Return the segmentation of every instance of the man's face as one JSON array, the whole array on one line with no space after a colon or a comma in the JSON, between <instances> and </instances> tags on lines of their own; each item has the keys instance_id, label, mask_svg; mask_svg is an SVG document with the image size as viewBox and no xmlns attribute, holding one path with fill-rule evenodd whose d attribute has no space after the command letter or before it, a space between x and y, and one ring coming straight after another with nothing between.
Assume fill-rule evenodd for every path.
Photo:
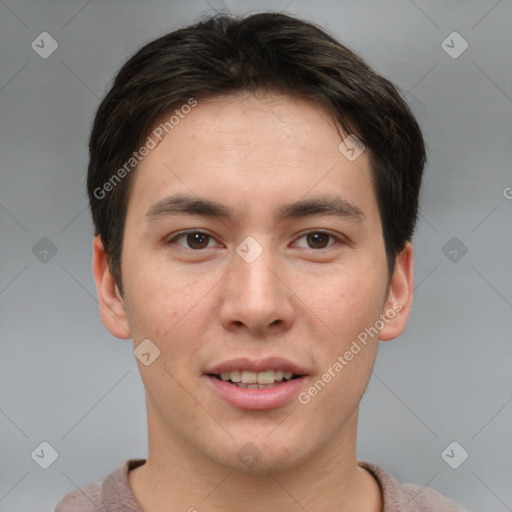
<instances>
[{"instance_id":1,"label":"man's face","mask_svg":"<svg viewBox=\"0 0 512 512\"><path fill-rule=\"evenodd\" d=\"M239 458L251 453L245 443L253 443L261 455L253 470L286 469L342 439L355 436L357 408L370 377L377 349L378 335L352 345L367 328L373 327L394 301L388 288L387 265L378 206L371 182L369 158L366 150L352 162L338 150L341 139L328 115L314 105L280 94L258 98L248 93L201 101L142 162L136 172L130 193L122 251L123 319L137 347L146 338L160 349L160 355L148 366L138 362L147 397L149 434L228 467L244 468ZM173 213L166 199L179 194L193 200L213 201L222 205L232 216L206 215L205 213ZM341 214L292 211L290 215L279 216L283 207L302 201L340 198ZM247 388L230 380L244 379L243 371L278 370L258 375L246 373ZM383 330L395 328L392 338L403 326L396 327L397 319L387 322ZM293 371L295 375L288 383L284 379L283 370ZM251 384L254 379L269 383L261 388ZM349 361L344 354L353 350Z\"/></svg>"}]
</instances>

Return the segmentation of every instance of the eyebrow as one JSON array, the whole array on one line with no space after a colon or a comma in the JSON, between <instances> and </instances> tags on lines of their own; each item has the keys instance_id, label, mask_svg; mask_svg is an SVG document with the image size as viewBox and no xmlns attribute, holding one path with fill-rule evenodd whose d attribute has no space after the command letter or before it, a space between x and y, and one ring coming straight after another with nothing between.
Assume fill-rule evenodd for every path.
<instances>
[{"instance_id":1,"label":"eyebrow","mask_svg":"<svg viewBox=\"0 0 512 512\"><path fill-rule=\"evenodd\" d=\"M335 194L306 199L280 206L275 213L278 220L319 215L327 215L351 219L358 221L364 221L365 217L362 210L355 204ZM181 194L166 197L150 207L145 215L149 222L158 220L167 216L180 215L195 215L233 220L234 214L228 207L221 203L212 200Z\"/></svg>"}]
</instances>

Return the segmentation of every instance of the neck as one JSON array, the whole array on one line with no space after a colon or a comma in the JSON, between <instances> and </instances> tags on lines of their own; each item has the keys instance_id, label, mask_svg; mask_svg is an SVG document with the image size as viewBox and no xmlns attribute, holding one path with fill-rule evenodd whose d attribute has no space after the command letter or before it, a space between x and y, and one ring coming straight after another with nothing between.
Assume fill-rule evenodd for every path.
<instances>
[{"instance_id":1,"label":"neck","mask_svg":"<svg viewBox=\"0 0 512 512\"><path fill-rule=\"evenodd\" d=\"M165 429L162 422L148 422L149 438L149 452L146 463L129 473L129 483L136 500L145 512L169 512L177 510L207 512L234 512L243 507L244 512L254 512L264 510L269 512L330 510L345 511L382 512L382 499L379 485L370 473L358 466L355 452L357 409L342 430L320 450L296 467L255 473L221 465L206 457L183 439Z\"/></svg>"}]
</instances>

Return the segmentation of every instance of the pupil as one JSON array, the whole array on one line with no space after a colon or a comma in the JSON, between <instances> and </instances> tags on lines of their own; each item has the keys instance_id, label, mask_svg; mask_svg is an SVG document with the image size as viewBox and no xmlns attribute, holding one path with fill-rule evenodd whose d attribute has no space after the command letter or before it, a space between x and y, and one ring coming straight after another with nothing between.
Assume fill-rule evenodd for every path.
<instances>
[{"instance_id":1,"label":"pupil","mask_svg":"<svg viewBox=\"0 0 512 512\"><path fill-rule=\"evenodd\" d=\"M318 248L318 240L320 237L320 248L325 248L326 246L326 242L328 241L328 237L326 234L322 233L312 233L307 236L309 237L308 241L312 243L309 244L315 246L315 248ZM321 240L323 238L325 243L322 243Z\"/></svg>"},{"instance_id":2,"label":"pupil","mask_svg":"<svg viewBox=\"0 0 512 512\"><path fill-rule=\"evenodd\" d=\"M208 236L202 233L190 233L187 237L187 242L190 246L194 248L203 248L207 246L204 242ZM194 244L199 244L199 247L198 247ZM201 243L201 238L202 240L203 243Z\"/></svg>"}]
</instances>

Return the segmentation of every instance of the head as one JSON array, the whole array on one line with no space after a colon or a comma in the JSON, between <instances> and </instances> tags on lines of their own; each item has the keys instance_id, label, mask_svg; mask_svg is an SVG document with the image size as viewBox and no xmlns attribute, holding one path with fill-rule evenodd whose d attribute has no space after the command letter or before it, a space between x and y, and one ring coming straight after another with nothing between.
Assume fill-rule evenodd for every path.
<instances>
[{"instance_id":1,"label":"head","mask_svg":"<svg viewBox=\"0 0 512 512\"><path fill-rule=\"evenodd\" d=\"M91 134L88 191L95 230L94 269L104 323L114 336L133 339L135 347L148 338L160 354L149 366L138 362L146 389L151 432L169 432L217 464L239 464L235 453L249 441L256 445L273 467L283 467L318 452L339 436L354 429L358 405L369 379L379 341L397 337L405 326L412 299L412 237L417 217L419 192L426 155L420 127L395 86L368 67L360 57L314 25L282 14L264 13L242 18L219 16L168 34L146 45L123 66L97 112ZM235 405L218 395L212 376L243 355L255 369L264 359L280 357L287 360L263 364L296 366L296 399L265 409ZM347 157L354 137L365 146L356 159ZM293 411L291 425L275 428Z\"/></svg>"}]
</instances>

